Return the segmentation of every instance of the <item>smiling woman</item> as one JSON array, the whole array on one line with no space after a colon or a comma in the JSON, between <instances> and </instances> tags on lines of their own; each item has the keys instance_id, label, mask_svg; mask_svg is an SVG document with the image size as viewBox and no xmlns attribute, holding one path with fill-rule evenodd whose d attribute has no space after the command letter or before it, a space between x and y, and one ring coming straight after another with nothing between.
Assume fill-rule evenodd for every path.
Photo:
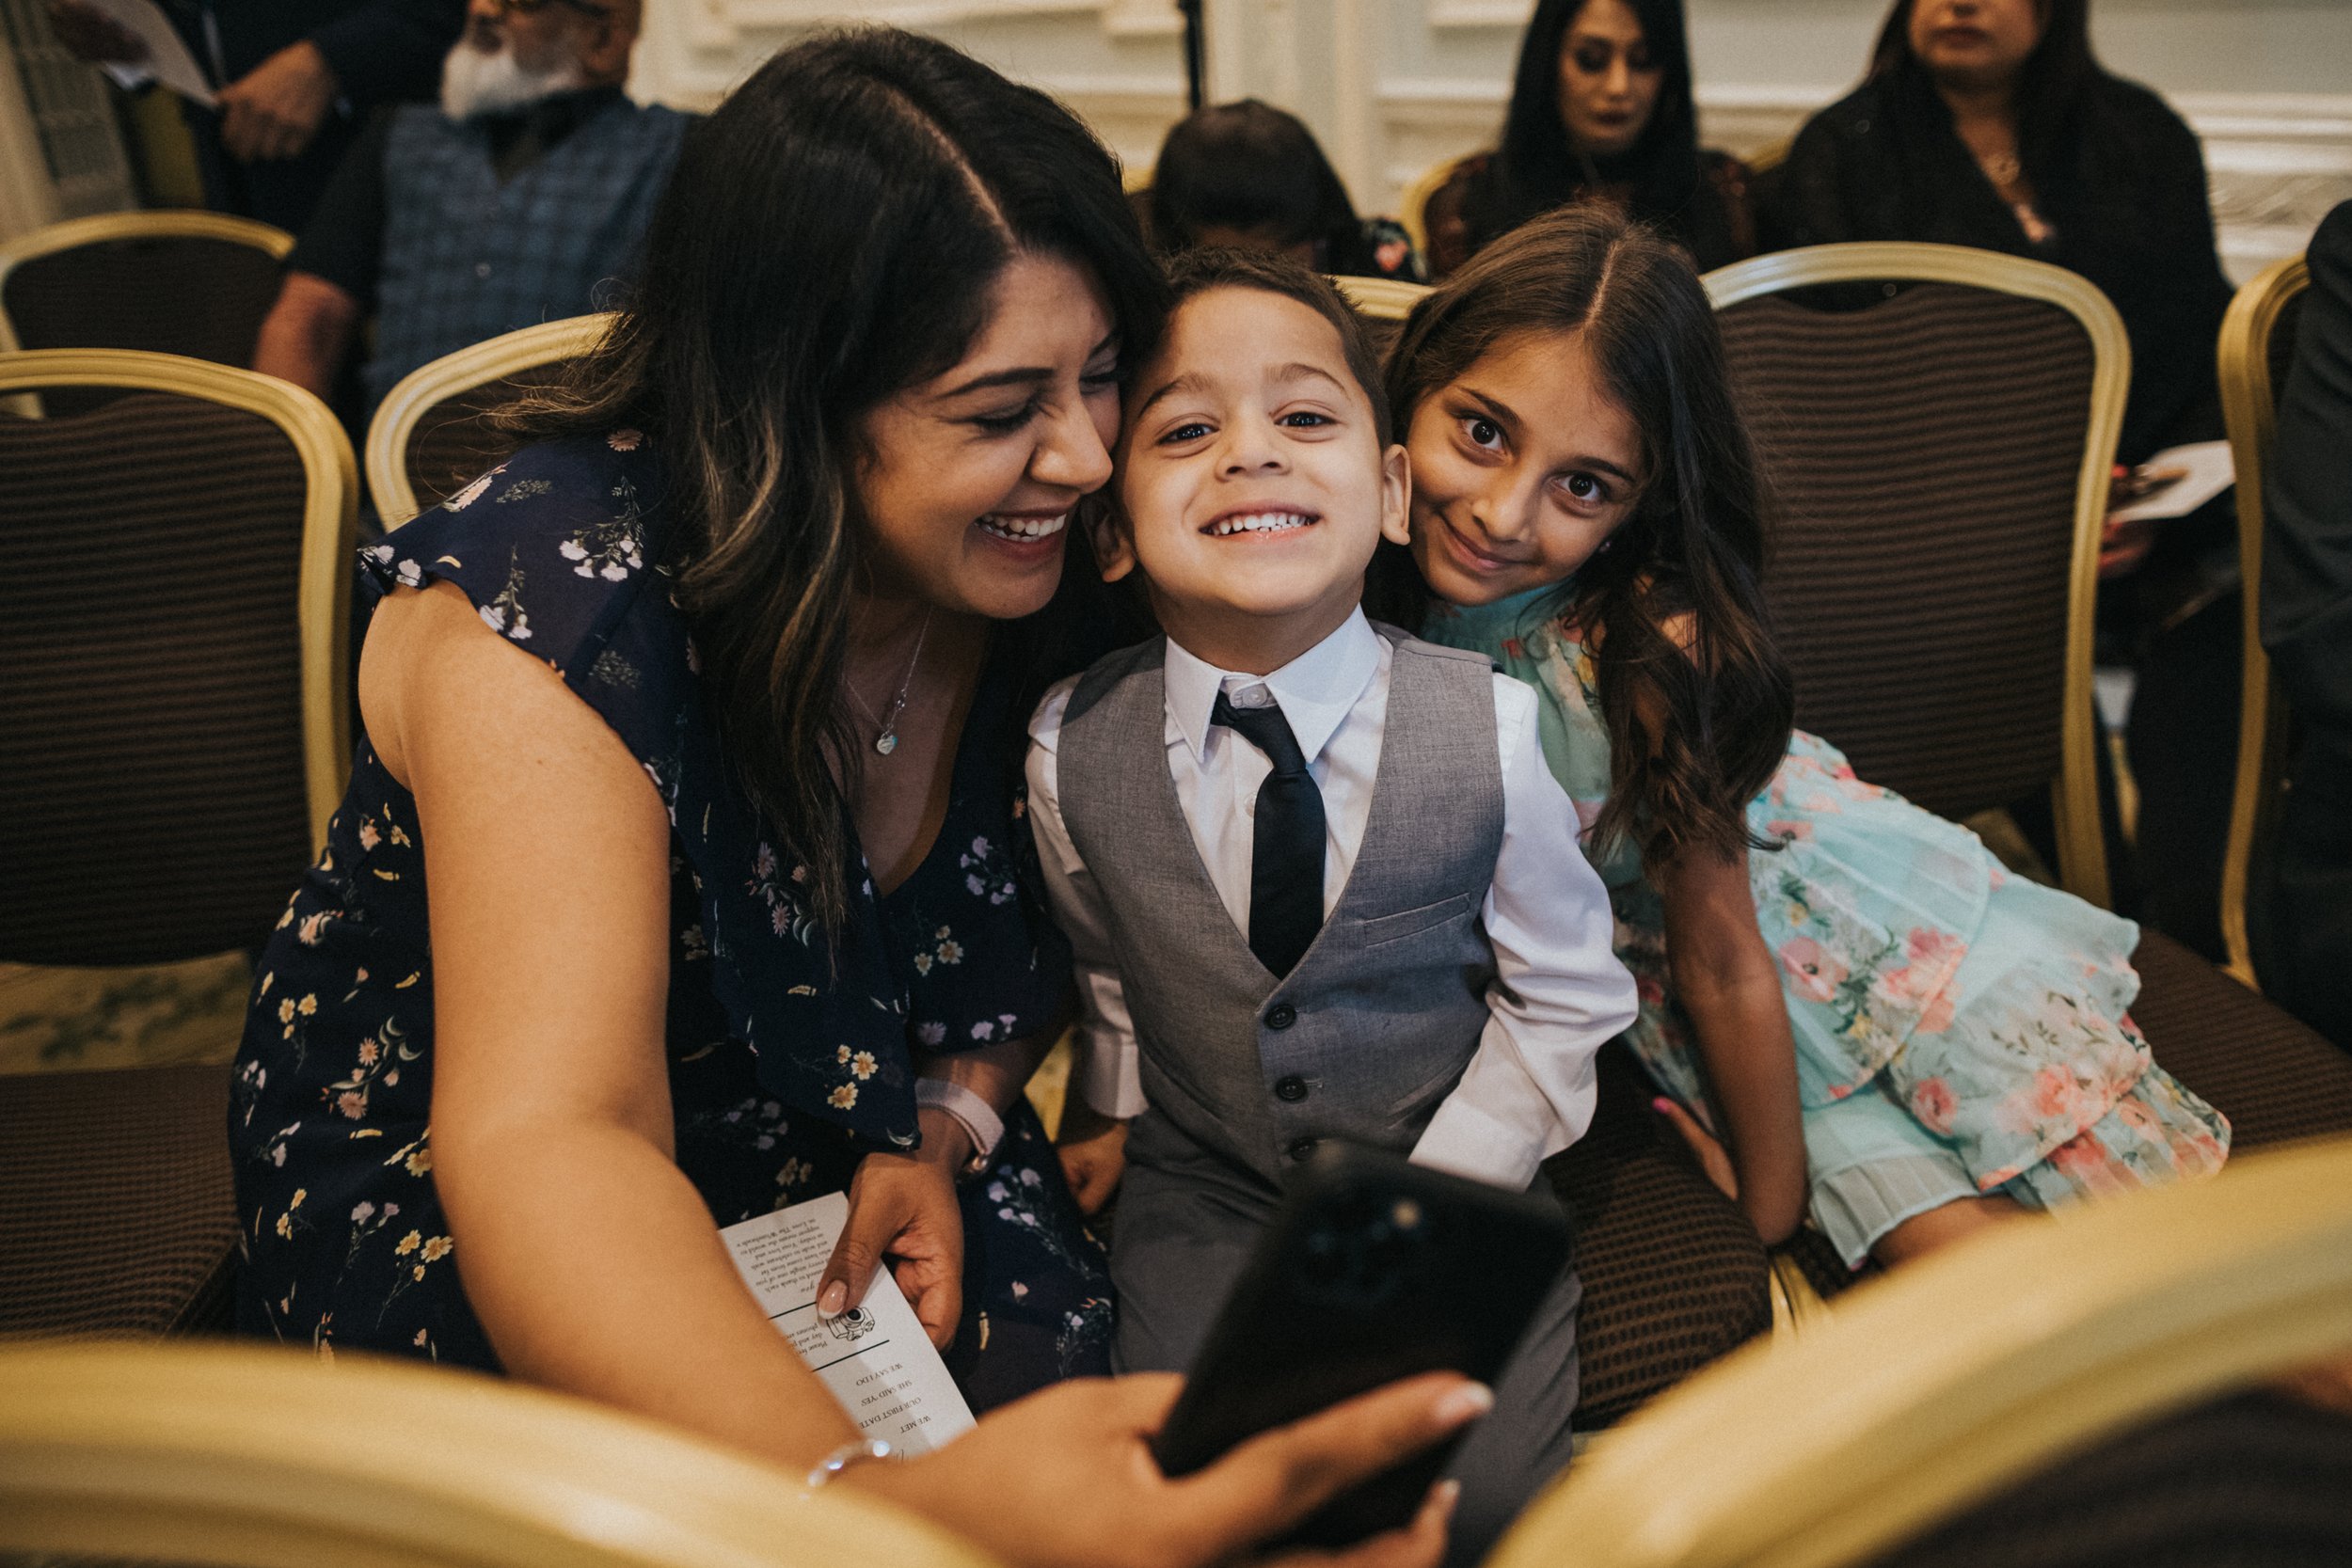
<instances>
[{"instance_id":1,"label":"smiling woman","mask_svg":"<svg viewBox=\"0 0 2352 1568\"><path fill-rule=\"evenodd\" d=\"M1464 161L1427 205L1431 276L1443 278L1497 237L1546 211L1583 202L1600 202L1662 228L1692 254L1702 271L1742 259L1756 248L1746 168L1729 154L1700 149L1682 0L1541 0L1524 35L1500 145L1495 151Z\"/></svg>"},{"instance_id":2,"label":"smiling woman","mask_svg":"<svg viewBox=\"0 0 2352 1568\"><path fill-rule=\"evenodd\" d=\"M1022 719L1043 682L1075 658L1092 572L1063 573L1071 519L1107 479L1124 355L1156 336L1163 294L1107 154L1064 109L938 43L882 29L815 40L772 59L692 135L647 236L643 292L571 382L511 415L522 451L368 553L376 594L359 680L366 734L346 801L261 963L232 1116L249 1255L239 1310L246 1331L498 1369L682 1424L808 1474L866 1456L851 1424L746 1291L713 1227L846 1187L850 1212L816 1302L836 1315L887 1265L977 1411L1011 1407L938 1453L847 1476L964 1528L1010 1560L1188 1562L1222 1557L1305 1512L1327 1488L1286 1483L1296 1463L1343 1481L1438 1433L1437 1385L1390 1395L1385 1418L1282 1434L1252 1462L1276 1479L1173 1496L1144 1453L1168 1387L1085 1384L1020 1401L1048 1382L1107 1369L1109 1283L1021 1088L1068 1010L1069 953L1032 895L1018 764Z\"/></svg>"}]
</instances>

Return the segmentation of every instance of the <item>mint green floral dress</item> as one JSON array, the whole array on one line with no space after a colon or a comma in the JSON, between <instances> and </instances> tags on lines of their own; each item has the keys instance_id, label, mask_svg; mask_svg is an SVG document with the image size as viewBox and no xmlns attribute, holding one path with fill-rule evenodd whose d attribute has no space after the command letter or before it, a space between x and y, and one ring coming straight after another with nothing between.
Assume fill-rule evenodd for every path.
<instances>
[{"instance_id":1,"label":"mint green floral dress","mask_svg":"<svg viewBox=\"0 0 2352 1568\"><path fill-rule=\"evenodd\" d=\"M1876 1240L1903 1220L1963 1197L2000 1193L2035 1209L2218 1169L2227 1155L2228 1121L2156 1066L2127 1013L2140 983L2128 959L2139 937L2134 923L2006 871L1971 832L1859 780L1839 752L1818 737L1797 731L1782 766L1747 811L1751 832L1781 847L1748 857L1759 928L1779 967L1794 1037L1815 1223L1856 1268ZM1439 642L1486 653L1535 689L1546 758L1589 829L1608 794L1611 758L1591 662L1573 626L1547 614L1558 590L1545 589L1473 610L1438 606L1423 634ZM1662 1089L1712 1124L1692 1024L1674 998L1661 901L1629 845L1594 854L1615 911L1617 953L1637 979L1641 1012L1628 1040Z\"/></svg>"}]
</instances>

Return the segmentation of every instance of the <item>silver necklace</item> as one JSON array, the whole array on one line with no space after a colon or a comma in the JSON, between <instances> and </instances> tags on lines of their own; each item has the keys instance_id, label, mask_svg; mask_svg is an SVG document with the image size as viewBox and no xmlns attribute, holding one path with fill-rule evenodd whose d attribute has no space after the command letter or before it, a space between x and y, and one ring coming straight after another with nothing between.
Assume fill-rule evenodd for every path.
<instances>
[{"instance_id":1,"label":"silver necklace","mask_svg":"<svg viewBox=\"0 0 2352 1568\"><path fill-rule=\"evenodd\" d=\"M928 607L906 672L885 713L877 715L844 675L843 684L854 703L878 723L879 731L873 743L874 750L882 756L889 756L898 745L896 724L909 700L912 680L917 669L931 615Z\"/></svg>"}]
</instances>

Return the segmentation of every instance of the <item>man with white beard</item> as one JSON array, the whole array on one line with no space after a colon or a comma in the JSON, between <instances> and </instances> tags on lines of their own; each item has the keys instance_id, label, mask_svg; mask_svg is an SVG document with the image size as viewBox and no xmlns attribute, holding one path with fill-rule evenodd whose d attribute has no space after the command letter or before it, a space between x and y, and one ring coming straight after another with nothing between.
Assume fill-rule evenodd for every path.
<instances>
[{"instance_id":1,"label":"man with white beard","mask_svg":"<svg viewBox=\"0 0 2352 1568\"><path fill-rule=\"evenodd\" d=\"M443 65L440 105L405 104L382 113L354 146L288 259L286 279L258 339L253 367L330 399L359 325L373 312L377 325L372 353L361 369L367 412L406 373L437 357L516 328L602 309L627 270L673 165L690 116L631 103L622 91L640 22L639 0L469 0L466 29Z\"/></svg>"}]
</instances>

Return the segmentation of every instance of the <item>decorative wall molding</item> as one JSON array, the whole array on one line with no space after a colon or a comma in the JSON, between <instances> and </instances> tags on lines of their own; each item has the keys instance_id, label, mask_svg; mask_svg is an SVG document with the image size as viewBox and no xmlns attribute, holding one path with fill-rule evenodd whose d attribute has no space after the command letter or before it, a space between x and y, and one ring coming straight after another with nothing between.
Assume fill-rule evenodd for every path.
<instances>
[{"instance_id":1,"label":"decorative wall molding","mask_svg":"<svg viewBox=\"0 0 2352 1568\"><path fill-rule=\"evenodd\" d=\"M1450 30L1481 29L1507 29L1515 33L1524 27L1534 10L1534 0L1427 0L1425 17L1433 28Z\"/></svg>"}]
</instances>

